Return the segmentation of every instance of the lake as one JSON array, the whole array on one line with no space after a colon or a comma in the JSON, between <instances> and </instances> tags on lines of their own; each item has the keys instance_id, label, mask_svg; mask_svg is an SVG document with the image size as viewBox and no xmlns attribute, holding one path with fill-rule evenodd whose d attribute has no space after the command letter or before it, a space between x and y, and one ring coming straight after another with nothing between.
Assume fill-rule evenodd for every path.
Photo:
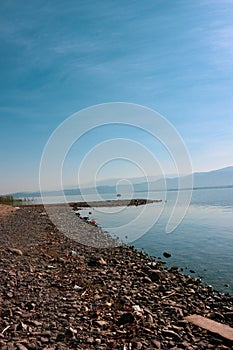
<instances>
[{"instance_id":1,"label":"lake","mask_svg":"<svg viewBox=\"0 0 233 350\"><path fill-rule=\"evenodd\" d=\"M182 221L175 229L172 233L166 233L166 226L174 206L177 195L177 191L159 192L150 192L149 199L163 199L162 203L155 203L140 207L94 208L89 215L90 208L82 210L82 216L88 216L94 220L105 230L115 237L119 237L123 242L133 245L138 249L142 249L150 255L161 259L166 262L168 267L175 265L183 269L184 273L189 274L194 277L201 277L204 283L212 286L216 289L233 294L233 274L232 270L233 262L233 188L225 188L199 189L193 191L192 198L186 214ZM135 198L147 198L148 194L143 192L123 194L121 199L128 198L128 196ZM116 199L116 194L106 194L99 198L103 200L110 199ZM82 196L67 196L67 201L78 201L82 200ZM49 198L46 200L50 203L57 203L63 199L57 197ZM89 195L84 200L97 200L96 196ZM172 256L167 259L163 257L163 252L169 252ZM184 209L181 202L179 205L181 211Z\"/></svg>"}]
</instances>

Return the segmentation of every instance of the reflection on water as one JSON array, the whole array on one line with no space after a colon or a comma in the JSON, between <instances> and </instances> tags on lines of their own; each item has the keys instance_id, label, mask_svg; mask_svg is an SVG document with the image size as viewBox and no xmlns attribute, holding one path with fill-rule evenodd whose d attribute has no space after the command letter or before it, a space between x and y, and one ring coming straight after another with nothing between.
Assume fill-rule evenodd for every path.
<instances>
[{"instance_id":1,"label":"reflection on water","mask_svg":"<svg viewBox=\"0 0 233 350\"><path fill-rule=\"evenodd\" d=\"M160 202L145 206L143 213L139 207L132 207L124 208L113 215L107 212L103 213L95 208L91 216L105 229L109 231L112 235L117 235L124 241L130 243L133 241L133 245L139 249L143 248L145 252L153 256L162 257L163 251L171 251L172 257L166 260L169 266L176 265L184 269L184 273L190 273L189 269L197 272L192 276L198 276L202 277L204 282L212 285L216 288L228 292L233 293L233 277L232 273L233 257L233 189L217 189L195 190L193 193L192 201L185 217L182 222L172 234L165 234L165 228L176 198L176 192L168 192L164 210L161 211L162 205ZM144 193L137 193L136 197L144 198ZM154 193L154 199L159 197L159 193ZM136 222L135 217L140 216L140 220Z\"/></svg>"}]
</instances>

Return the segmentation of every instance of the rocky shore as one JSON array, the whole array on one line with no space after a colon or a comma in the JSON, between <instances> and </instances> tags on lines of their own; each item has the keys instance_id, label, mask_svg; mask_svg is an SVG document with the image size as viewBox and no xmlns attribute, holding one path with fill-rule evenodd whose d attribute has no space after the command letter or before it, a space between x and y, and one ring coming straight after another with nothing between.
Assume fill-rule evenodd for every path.
<instances>
[{"instance_id":1,"label":"rocky shore","mask_svg":"<svg viewBox=\"0 0 233 350\"><path fill-rule=\"evenodd\" d=\"M119 199L117 200L112 200L85 202L80 202L70 203L71 206L75 209L75 208L92 207L109 207L128 206L136 206L149 204L157 202L162 202L162 200L158 200L140 199L130 199L132 200L124 199Z\"/></svg>"},{"instance_id":2,"label":"rocky shore","mask_svg":"<svg viewBox=\"0 0 233 350\"><path fill-rule=\"evenodd\" d=\"M232 349L232 340L191 324L185 317L196 314L232 327L233 297L216 291L210 287L202 285L200 280L185 276L175 267L169 269L163 269L158 262L131 247L119 246L109 249L98 249L79 244L60 233L50 220L42 206L36 207L25 207L0 217L0 350L28 350L41 349L45 350L90 349L116 349L121 350L148 349ZM77 225L81 225L82 220L77 216ZM84 231L86 226L80 226Z\"/></svg>"}]
</instances>

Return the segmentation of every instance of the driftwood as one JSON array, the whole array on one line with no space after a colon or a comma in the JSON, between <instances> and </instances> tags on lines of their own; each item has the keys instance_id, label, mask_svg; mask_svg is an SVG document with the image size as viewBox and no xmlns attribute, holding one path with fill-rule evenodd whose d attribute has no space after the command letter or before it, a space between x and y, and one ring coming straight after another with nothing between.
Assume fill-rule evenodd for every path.
<instances>
[{"instance_id":1,"label":"driftwood","mask_svg":"<svg viewBox=\"0 0 233 350\"><path fill-rule=\"evenodd\" d=\"M217 322L205 317L203 317L199 315L193 314L195 315L192 315L185 317L185 320L195 325L205 329L211 332L219 335L228 340L233 341L233 328L230 327L230 326Z\"/></svg>"}]
</instances>

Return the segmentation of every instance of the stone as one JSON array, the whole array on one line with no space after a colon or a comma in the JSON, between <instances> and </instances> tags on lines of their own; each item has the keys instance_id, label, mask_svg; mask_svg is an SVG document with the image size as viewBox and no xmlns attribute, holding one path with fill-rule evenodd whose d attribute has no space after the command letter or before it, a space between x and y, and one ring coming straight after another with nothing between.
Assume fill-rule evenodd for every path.
<instances>
[{"instance_id":1,"label":"stone","mask_svg":"<svg viewBox=\"0 0 233 350\"><path fill-rule=\"evenodd\" d=\"M9 251L17 255L22 256L23 254L22 250L15 248L8 248Z\"/></svg>"},{"instance_id":2,"label":"stone","mask_svg":"<svg viewBox=\"0 0 233 350\"><path fill-rule=\"evenodd\" d=\"M99 264L103 266L103 265L107 265L107 262L101 257L99 260Z\"/></svg>"},{"instance_id":3,"label":"stone","mask_svg":"<svg viewBox=\"0 0 233 350\"><path fill-rule=\"evenodd\" d=\"M28 350L28 348L22 344L20 343L16 343L17 349L20 350Z\"/></svg>"},{"instance_id":4,"label":"stone","mask_svg":"<svg viewBox=\"0 0 233 350\"><path fill-rule=\"evenodd\" d=\"M133 323L135 319L133 314L131 313L124 313L124 315L123 313L117 322L118 325L124 325L128 323Z\"/></svg>"},{"instance_id":5,"label":"stone","mask_svg":"<svg viewBox=\"0 0 233 350\"><path fill-rule=\"evenodd\" d=\"M11 292L7 292L6 294L8 298L13 298L14 296L15 295Z\"/></svg>"},{"instance_id":6,"label":"stone","mask_svg":"<svg viewBox=\"0 0 233 350\"><path fill-rule=\"evenodd\" d=\"M27 330L28 326L21 321L20 322L17 326L17 330L23 330L23 331Z\"/></svg>"},{"instance_id":7,"label":"stone","mask_svg":"<svg viewBox=\"0 0 233 350\"><path fill-rule=\"evenodd\" d=\"M166 258L170 258L172 256L171 253L165 252L164 251L163 256Z\"/></svg>"},{"instance_id":8,"label":"stone","mask_svg":"<svg viewBox=\"0 0 233 350\"><path fill-rule=\"evenodd\" d=\"M94 338L92 337L88 337L87 339L87 343L94 343Z\"/></svg>"},{"instance_id":9,"label":"stone","mask_svg":"<svg viewBox=\"0 0 233 350\"><path fill-rule=\"evenodd\" d=\"M180 270L179 269L179 267L175 265L171 267L170 270L172 272Z\"/></svg>"},{"instance_id":10,"label":"stone","mask_svg":"<svg viewBox=\"0 0 233 350\"><path fill-rule=\"evenodd\" d=\"M50 340L46 337L40 337L40 341L43 343L48 343L49 341Z\"/></svg>"},{"instance_id":11,"label":"stone","mask_svg":"<svg viewBox=\"0 0 233 350\"><path fill-rule=\"evenodd\" d=\"M108 322L103 320L99 320L95 321L95 324L98 326L102 327L108 325Z\"/></svg>"},{"instance_id":12,"label":"stone","mask_svg":"<svg viewBox=\"0 0 233 350\"><path fill-rule=\"evenodd\" d=\"M153 324L154 320L153 322L153 318L151 314L148 314L146 317L146 322L150 324L150 325Z\"/></svg>"},{"instance_id":13,"label":"stone","mask_svg":"<svg viewBox=\"0 0 233 350\"><path fill-rule=\"evenodd\" d=\"M157 339L152 339L151 341L153 345L154 345L156 349L161 349L161 345L160 341L156 340Z\"/></svg>"},{"instance_id":14,"label":"stone","mask_svg":"<svg viewBox=\"0 0 233 350\"><path fill-rule=\"evenodd\" d=\"M137 341L138 342L133 342L132 344L132 348L136 350L137 349L138 350L142 349L143 345L142 343Z\"/></svg>"},{"instance_id":15,"label":"stone","mask_svg":"<svg viewBox=\"0 0 233 350\"><path fill-rule=\"evenodd\" d=\"M74 285L73 289L77 291L84 289L81 287L82 286Z\"/></svg>"},{"instance_id":16,"label":"stone","mask_svg":"<svg viewBox=\"0 0 233 350\"><path fill-rule=\"evenodd\" d=\"M37 327L38 327L42 326L42 322L35 320L31 320L30 323L31 324Z\"/></svg>"},{"instance_id":17,"label":"stone","mask_svg":"<svg viewBox=\"0 0 233 350\"><path fill-rule=\"evenodd\" d=\"M151 277L150 279L148 276L144 276L146 277L143 277L143 283L152 283Z\"/></svg>"},{"instance_id":18,"label":"stone","mask_svg":"<svg viewBox=\"0 0 233 350\"><path fill-rule=\"evenodd\" d=\"M165 273L163 271L157 270L150 270L148 273L149 276L152 281L152 282L156 282L164 278L165 277Z\"/></svg>"},{"instance_id":19,"label":"stone","mask_svg":"<svg viewBox=\"0 0 233 350\"><path fill-rule=\"evenodd\" d=\"M142 311L142 310L139 305L133 305L132 308L133 311L137 313L141 313Z\"/></svg>"},{"instance_id":20,"label":"stone","mask_svg":"<svg viewBox=\"0 0 233 350\"><path fill-rule=\"evenodd\" d=\"M168 338L172 337L170 338L177 338L175 339L180 340L180 336L175 332L171 330L163 330L162 332L165 337L170 337Z\"/></svg>"}]
</instances>

